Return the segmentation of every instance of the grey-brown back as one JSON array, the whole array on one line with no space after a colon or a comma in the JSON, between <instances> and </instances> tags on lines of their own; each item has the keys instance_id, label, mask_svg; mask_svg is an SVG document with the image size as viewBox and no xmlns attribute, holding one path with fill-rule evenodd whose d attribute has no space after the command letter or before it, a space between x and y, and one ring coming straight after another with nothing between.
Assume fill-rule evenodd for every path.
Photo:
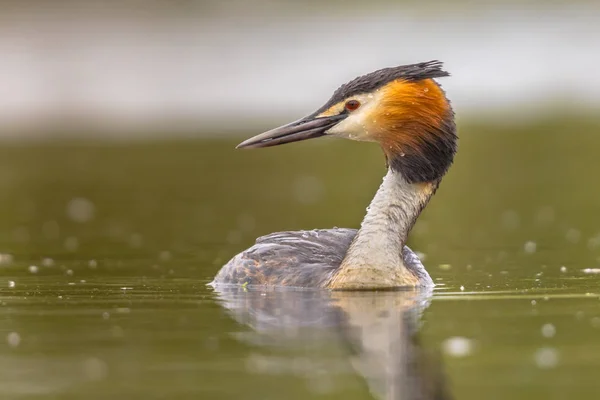
<instances>
[{"instance_id":1,"label":"grey-brown back","mask_svg":"<svg viewBox=\"0 0 600 400\"><path fill-rule=\"evenodd\" d=\"M231 259L218 273L212 284L286 286L291 287L322 288L326 286L339 267L349 247L357 232L355 229L336 228L332 229L319 229L308 231L288 231L274 233L258 238L255 245ZM420 281L429 286L432 282L416 254L405 246L403 250L403 259L406 267L418 276Z\"/></svg>"}]
</instances>

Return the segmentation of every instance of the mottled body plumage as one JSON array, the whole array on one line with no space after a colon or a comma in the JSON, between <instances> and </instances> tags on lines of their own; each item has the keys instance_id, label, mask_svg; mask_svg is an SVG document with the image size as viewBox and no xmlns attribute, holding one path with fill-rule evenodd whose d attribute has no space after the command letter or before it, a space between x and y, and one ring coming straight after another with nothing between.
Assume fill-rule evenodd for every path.
<instances>
[{"instance_id":1,"label":"mottled body plumage","mask_svg":"<svg viewBox=\"0 0 600 400\"><path fill-rule=\"evenodd\" d=\"M279 232L260 237L256 241L255 245L231 259L217 274L212 284L283 286L313 288L325 288L331 279L337 272L348 249L357 232L357 229L337 228L331 229L319 229L308 231L293 231ZM409 247L404 246L400 256L403 260L406 267L424 282L429 282L430 278L416 254Z\"/></svg>"}]
</instances>

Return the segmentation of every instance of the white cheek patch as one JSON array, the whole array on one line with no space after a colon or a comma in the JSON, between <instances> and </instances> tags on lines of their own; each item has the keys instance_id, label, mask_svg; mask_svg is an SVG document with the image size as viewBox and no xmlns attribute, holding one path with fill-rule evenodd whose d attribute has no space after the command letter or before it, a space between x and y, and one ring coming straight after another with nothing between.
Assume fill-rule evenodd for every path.
<instances>
[{"instance_id":1,"label":"white cheek patch","mask_svg":"<svg viewBox=\"0 0 600 400\"><path fill-rule=\"evenodd\" d=\"M365 125L361 116L356 114L352 114L342 121L325 132L329 135L346 138L354 140L367 140L368 133L368 129Z\"/></svg>"},{"instance_id":2,"label":"white cheek patch","mask_svg":"<svg viewBox=\"0 0 600 400\"><path fill-rule=\"evenodd\" d=\"M350 112L349 116L325 132L329 135L346 138L353 140L364 141L374 141L371 131L377 121L372 121L373 112L379 101L379 96L377 92L375 95L371 94L365 94L352 97L360 102L361 106L355 111Z\"/></svg>"}]
</instances>

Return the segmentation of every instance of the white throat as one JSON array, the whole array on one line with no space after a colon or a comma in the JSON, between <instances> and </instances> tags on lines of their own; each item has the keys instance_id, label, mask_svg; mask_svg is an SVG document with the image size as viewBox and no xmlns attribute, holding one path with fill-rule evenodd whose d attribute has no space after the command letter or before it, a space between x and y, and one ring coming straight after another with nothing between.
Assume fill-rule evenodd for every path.
<instances>
[{"instance_id":1,"label":"white throat","mask_svg":"<svg viewBox=\"0 0 600 400\"><path fill-rule=\"evenodd\" d=\"M374 288L418 285L418 278L414 275L404 266L402 253L409 232L418 216L433 193L434 185L430 184L412 184L406 181L400 172L389 169L381 185L372 201L362 222L361 227L348 250L338 272L333 278L329 286L334 289Z\"/></svg>"}]
</instances>

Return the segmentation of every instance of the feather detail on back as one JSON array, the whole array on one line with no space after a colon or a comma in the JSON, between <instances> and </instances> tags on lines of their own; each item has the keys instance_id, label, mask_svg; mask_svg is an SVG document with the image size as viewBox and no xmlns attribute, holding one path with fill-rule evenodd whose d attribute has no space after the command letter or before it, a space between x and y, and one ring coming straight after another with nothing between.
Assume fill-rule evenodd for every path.
<instances>
[{"instance_id":1,"label":"feather detail on back","mask_svg":"<svg viewBox=\"0 0 600 400\"><path fill-rule=\"evenodd\" d=\"M244 285L279 286L313 288L325 288L337 271L349 247L357 232L355 229L335 228L333 229L319 229L308 231L288 231L274 233L257 238L255 245L231 259L219 272L212 283L213 286L225 284L236 285ZM404 247L402 256L406 267L419 276L425 271L417 256L408 247Z\"/></svg>"}]
</instances>

